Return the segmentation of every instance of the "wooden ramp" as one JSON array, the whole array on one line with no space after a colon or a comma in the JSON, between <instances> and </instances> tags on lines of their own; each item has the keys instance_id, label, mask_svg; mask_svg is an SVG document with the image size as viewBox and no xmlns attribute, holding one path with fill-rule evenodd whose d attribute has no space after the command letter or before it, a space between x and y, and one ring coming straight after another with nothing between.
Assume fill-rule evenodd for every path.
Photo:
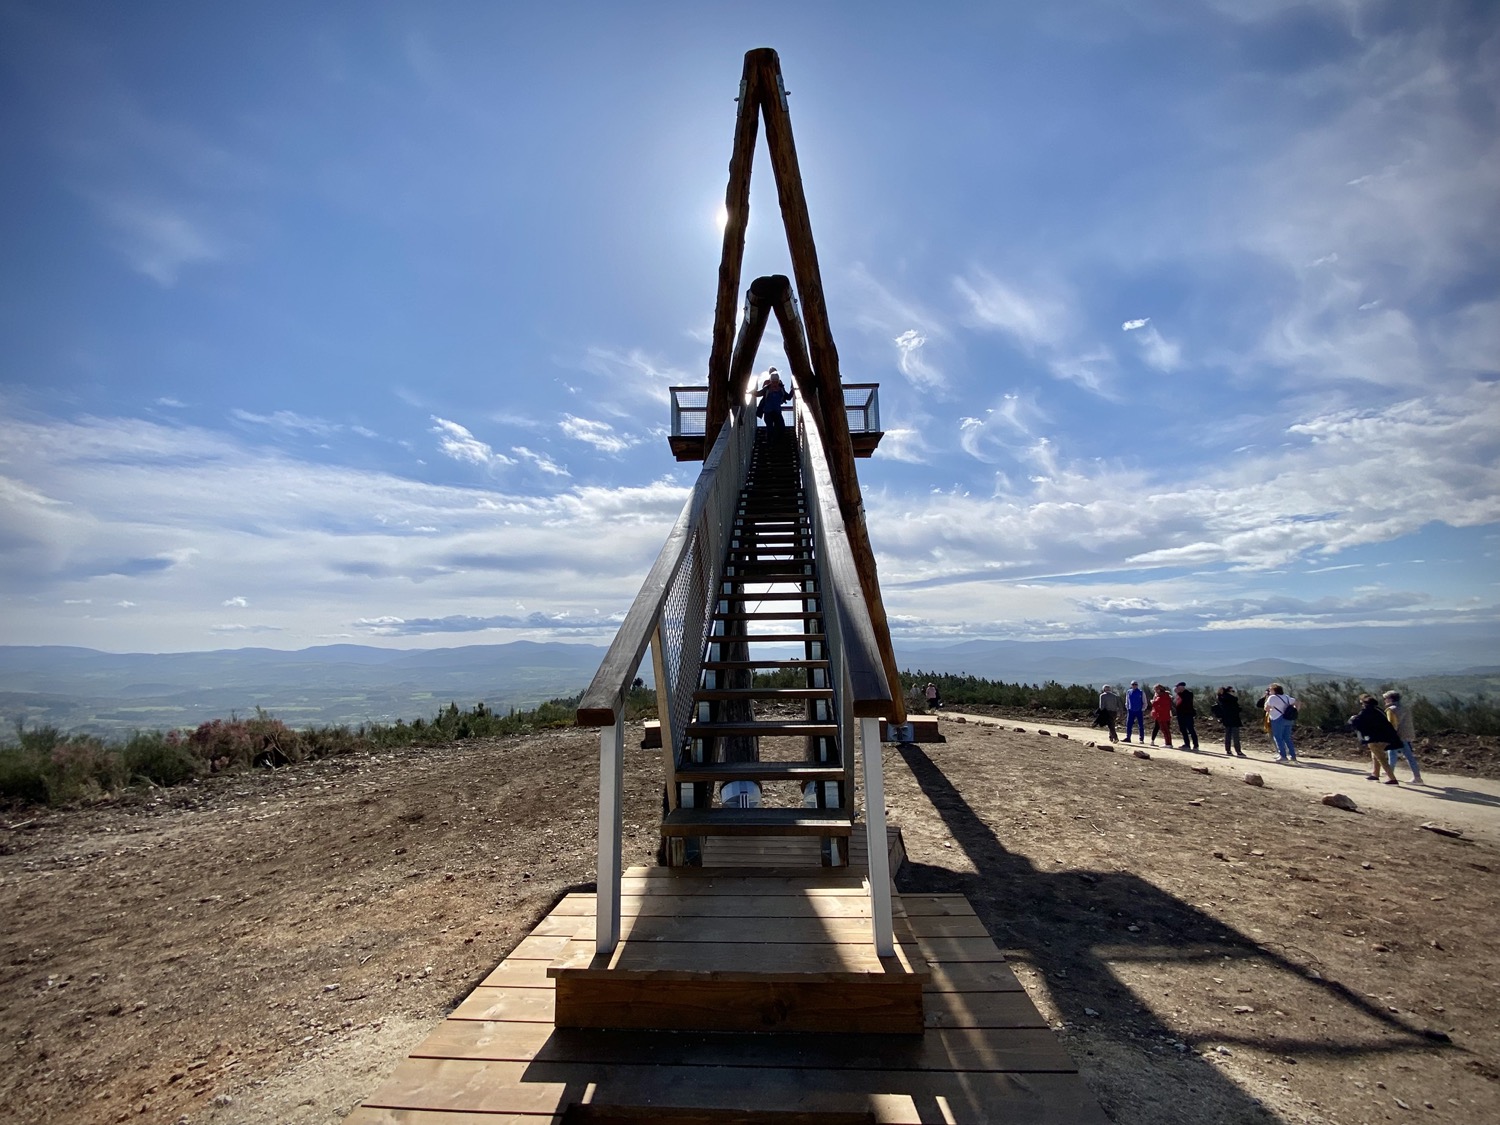
<instances>
[{"instance_id":1,"label":"wooden ramp","mask_svg":"<svg viewBox=\"0 0 1500 1125\"><path fill-rule=\"evenodd\" d=\"M869 892L863 884L863 831L857 827L851 866L821 869L816 840L713 840L703 869L632 868L623 879L623 939L605 969L620 965L625 995L585 992L601 1019L593 1026L559 1026L559 983L567 989L570 965L600 969L593 954L594 895L568 895L348 1119L349 1125L547 1125L554 1122L762 1122L786 1125L840 1125L847 1122L1105 1125L1107 1120L962 895L896 896L897 958L880 961L870 945ZM916 985L923 1030L904 1033L853 1033L825 1023L817 1030L704 1030L735 1007L757 1011L756 976L774 989L790 969L865 980L865 987ZM722 983L725 993L690 1012L691 1030L673 1030L632 1011L681 1012L671 995L693 984Z\"/></svg>"}]
</instances>

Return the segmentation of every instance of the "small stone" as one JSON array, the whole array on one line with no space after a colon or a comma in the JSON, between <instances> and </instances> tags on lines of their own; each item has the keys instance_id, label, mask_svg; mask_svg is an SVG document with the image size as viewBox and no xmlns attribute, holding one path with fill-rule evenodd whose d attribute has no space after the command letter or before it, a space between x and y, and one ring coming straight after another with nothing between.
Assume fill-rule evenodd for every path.
<instances>
[{"instance_id":1,"label":"small stone","mask_svg":"<svg viewBox=\"0 0 1500 1125\"><path fill-rule=\"evenodd\" d=\"M1404 1110L1409 1110L1410 1106L1400 1098L1394 1098L1393 1100L1398 1107Z\"/></svg>"},{"instance_id":2,"label":"small stone","mask_svg":"<svg viewBox=\"0 0 1500 1125\"><path fill-rule=\"evenodd\" d=\"M1374 952L1391 952L1391 947L1383 943L1374 943L1371 948Z\"/></svg>"},{"instance_id":3,"label":"small stone","mask_svg":"<svg viewBox=\"0 0 1500 1125\"><path fill-rule=\"evenodd\" d=\"M1190 801L1187 803L1191 806L1197 807L1201 807L1204 803L1202 798L1198 798Z\"/></svg>"},{"instance_id":4,"label":"small stone","mask_svg":"<svg viewBox=\"0 0 1500 1125\"><path fill-rule=\"evenodd\" d=\"M1266 853L1262 850L1257 849L1255 850L1251 850L1249 854L1253 856L1259 857L1263 857Z\"/></svg>"},{"instance_id":5,"label":"small stone","mask_svg":"<svg viewBox=\"0 0 1500 1125\"><path fill-rule=\"evenodd\" d=\"M1083 1010L1087 1016L1094 1017L1099 1017L1101 1013L1093 1008L1087 1007Z\"/></svg>"},{"instance_id":6,"label":"small stone","mask_svg":"<svg viewBox=\"0 0 1500 1125\"><path fill-rule=\"evenodd\" d=\"M1264 787L1264 780L1261 774L1255 773L1249 773L1244 776L1243 781L1245 784L1257 787Z\"/></svg>"},{"instance_id":7,"label":"small stone","mask_svg":"<svg viewBox=\"0 0 1500 1125\"><path fill-rule=\"evenodd\" d=\"M1221 1056L1232 1057L1232 1051L1223 1045L1217 1045L1214 1049L1215 1053Z\"/></svg>"},{"instance_id":8,"label":"small stone","mask_svg":"<svg viewBox=\"0 0 1500 1125\"><path fill-rule=\"evenodd\" d=\"M1049 730L1039 728L1036 732L1038 735L1049 736L1052 734Z\"/></svg>"},{"instance_id":9,"label":"small stone","mask_svg":"<svg viewBox=\"0 0 1500 1125\"><path fill-rule=\"evenodd\" d=\"M1419 827L1423 829L1444 836L1454 838L1463 838L1463 831L1439 825L1433 822L1424 822Z\"/></svg>"},{"instance_id":10,"label":"small stone","mask_svg":"<svg viewBox=\"0 0 1500 1125\"><path fill-rule=\"evenodd\" d=\"M1373 870L1373 864L1367 861L1361 863L1362 869L1369 870Z\"/></svg>"},{"instance_id":11,"label":"small stone","mask_svg":"<svg viewBox=\"0 0 1500 1125\"><path fill-rule=\"evenodd\" d=\"M1150 760L1151 756L1146 750L1136 749L1132 751L1134 757L1145 760Z\"/></svg>"},{"instance_id":12,"label":"small stone","mask_svg":"<svg viewBox=\"0 0 1500 1125\"><path fill-rule=\"evenodd\" d=\"M1197 774L1208 775L1211 769L1207 766L1191 766L1192 772Z\"/></svg>"},{"instance_id":13,"label":"small stone","mask_svg":"<svg viewBox=\"0 0 1500 1125\"><path fill-rule=\"evenodd\" d=\"M337 982L323 985L323 993L330 993L338 990L340 986Z\"/></svg>"},{"instance_id":14,"label":"small stone","mask_svg":"<svg viewBox=\"0 0 1500 1125\"><path fill-rule=\"evenodd\" d=\"M1220 860L1225 860L1226 858L1225 853L1220 850L1215 850L1212 854L1213 858Z\"/></svg>"},{"instance_id":15,"label":"small stone","mask_svg":"<svg viewBox=\"0 0 1500 1125\"><path fill-rule=\"evenodd\" d=\"M1323 796L1321 800L1322 804L1347 811L1358 812L1358 807L1354 800L1345 794L1341 793L1332 793Z\"/></svg>"},{"instance_id":16,"label":"small stone","mask_svg":"<svg viewBox=\"0 0 1500 1125\"><path fill-rule=\"evenodd\" d=\"M1068 740L1071 738L1067 733L1059 732L1055 736L1061 739Z\"/></svg>"},{"instance_id":17,"label":"small stone","mask_svg":"<svg viewBox=\"0 0 1500 1125\"><path fill-rule=\"evenodd\" d=\"M1233 1008L1234 1014L1253 1014L1255 1009L1251 1006L1247 1005L1237 1005Z\"/></svg>"}]
</instances>

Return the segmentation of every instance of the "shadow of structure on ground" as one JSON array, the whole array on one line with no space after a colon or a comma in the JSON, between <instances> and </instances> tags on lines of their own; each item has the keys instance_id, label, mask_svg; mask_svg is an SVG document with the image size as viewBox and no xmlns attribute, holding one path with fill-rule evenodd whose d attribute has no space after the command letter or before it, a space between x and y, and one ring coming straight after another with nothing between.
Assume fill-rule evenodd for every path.
<instances>
[{"instance_id":1,"label":"shadow of structure on ground","mask_svg":"<svg viewBox=\"0 0 1500 1125\"><path fill-rule=\"evenodd\" d=\"M1017 966L1028 965L1045 978L1047 991L1069 1028L1063 1038L1107 1113L1122 1125L1276 1122L1277 1115L1203 1056L1204 1050L1248 1048L1279 1057L1373 1063L1384 1054L1453 1050L1444 1035L1418 1027L1351 989L1325 978L1140 877L1125 872L1042 872L1027 858L1008 850L940 767L915 743L899 749L912 775L975 870L968 872L908 861L898 881L902 893L959 892L966 896L995 942ZM1306 998L1325 1012L1317 1034L1247 1035L1229 1026L1198 1037L1175 1031L1139 999L1114 967L1121 964L1182 966L1185 962L1203 968L1199 991L1227 977L1255 971L1258 997ZM1142 1097L1141 1069L1150 1069L1152 1090ZM1131 1072L1133 1082L1112 1081ZM1141 920L1128 927L1120 919Z\"/></svg>"}]
</instances>

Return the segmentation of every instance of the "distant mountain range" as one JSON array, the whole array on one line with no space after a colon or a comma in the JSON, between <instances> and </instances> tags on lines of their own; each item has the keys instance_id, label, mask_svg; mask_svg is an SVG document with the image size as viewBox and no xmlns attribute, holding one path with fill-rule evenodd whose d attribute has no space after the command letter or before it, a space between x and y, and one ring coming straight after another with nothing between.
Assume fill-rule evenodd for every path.
<instances>
[{"instance_id":1,"label":"distant mountain range","mask_svg":"<svg viewBox=\"0 0 1500 1125\"><path fill-rule=\"evenodd\" d=\"M293 651L251 648L192 653L118 654L61 646L0 646L0 718L112 735L139 729L182 727L262 707L296 727L428 717L451 701L467 707L481 701L496 709L531 708L546 700L574 695L588 684L606 652L601 645L525 642L416 650L338 644ZM1147 682L1254 685L1277 679L1295 681L1354 678L1370 686L1399 682L1427 694L1500 695L1500 640L1490 628L1326 629L1294 633L1276 630L1160 635L1105 640L971 641L951 646L897 641L898 665L904 670L970 675L1009 682L1083 684Z\"/></svg>"}]
</instances>

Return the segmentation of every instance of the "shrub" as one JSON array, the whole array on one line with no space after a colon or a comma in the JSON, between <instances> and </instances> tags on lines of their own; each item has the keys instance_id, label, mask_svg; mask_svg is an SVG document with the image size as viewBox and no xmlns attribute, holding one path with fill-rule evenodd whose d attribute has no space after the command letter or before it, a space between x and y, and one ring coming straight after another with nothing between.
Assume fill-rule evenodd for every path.
<instances>
[{"instance_id":1,"label":"shrub","mask_svg":"<svg viewBox=\"0 0 1500 1125\"><path fill-rule=\"evenodd\" d=\"M176 785L195 777L200 772L201 763L188 749L175 731L170 735L154 732L134 733L119 751L125 773L130 781L143 781L162 786Z\"/></svg>"},{"instance_id":2,"label":"shrub","mask_svg":"<svg viewBox=\"0 0 1500 1125\"><path fill-rule=\"evenodd\" d=\"M44 770L44 757L22 746L0 748L0 799L8 803L27 804L43 804L47 801L48 791Z\"/></svg>"}]
</instances>

